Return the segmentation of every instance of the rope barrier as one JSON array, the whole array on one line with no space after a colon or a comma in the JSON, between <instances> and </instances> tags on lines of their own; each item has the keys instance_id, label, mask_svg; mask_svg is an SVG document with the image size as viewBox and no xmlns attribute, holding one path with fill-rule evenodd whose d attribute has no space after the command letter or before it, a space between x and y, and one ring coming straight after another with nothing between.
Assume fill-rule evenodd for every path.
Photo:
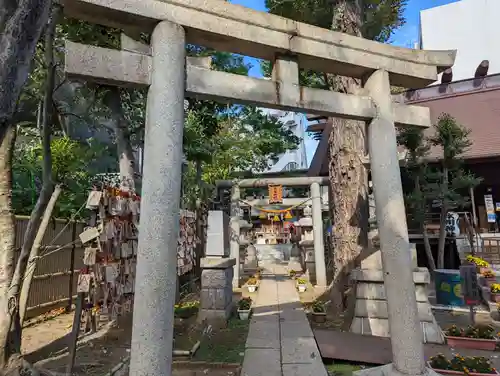
<instances>
[{"instance_id":1,"label":"rope barrier","mask_svg":"<svg viewBox=\"0 0 500 376\"><path fill-rule=\"evenodd\" d=\"M261 207L253 206L248 202L244 200L240 199L238 200L241 202L255 209L265 213L284 213L288 212L293 209L303 205L304 204L312 199L313 198L307 198L307 199L298 204L294 205L291 206L285 209L265 209Z\"/></svg>"}]
</instances>

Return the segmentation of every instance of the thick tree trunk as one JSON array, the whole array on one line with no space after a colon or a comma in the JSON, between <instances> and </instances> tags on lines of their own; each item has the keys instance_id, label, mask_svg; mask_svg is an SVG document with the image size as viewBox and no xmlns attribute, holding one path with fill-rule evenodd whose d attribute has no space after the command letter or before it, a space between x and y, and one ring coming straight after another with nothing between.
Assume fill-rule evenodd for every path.
<instances>
[{"instance_id":1,"label":"thick tree trunk","mask_svg":"<svg viewBox=\"0 0 500 376\"><path fill-rule=\"evenodd\" d=\"M329 140L329 170L331 194L330 207L334 230L332 240L334 271L334 276L331 288L331 299L333 312L339 315L348 305L354 294L344 295L350 290L348 284L350 271L359 265L361 251L368 246L368 182L366 169L362 162L366 152L365 129L365 122L337 119L332 119L333 127ZM332 29L361 37L361 8L356 1L341 0L336 2L332 24ZM352 93L360 87L360 83L355 79L344 77L332 77L328 76L329 86L334 90L347 93Z\"/></svg>"},{"instance_id":2,"label":"thick tree trunk","mask_svg":"<svg viewBox=\"0 0 500 376\"><path fill-rule=\"evenodd\" d=\"M17 100L27 79L37 43L46 24L48 18L51 0L0 0L0 88L0 127L8 127L15 112Z\"/></svg>"},{"instance_id":3,"label":"thick tree trunk","mask_svg":"<svg viewBox=\"0 0 500 376\"><path fill-rule=\"evenodd\" d=\"M0 246L0 352L0 369L4 369L10 356L10 350L7 345L11 319L11 313L9 307L11 298L8 293L15 267L14 263L15 255L15 220L12 205L12 175L11 164L16 135L16 127L13 125L9 126L2 124L0 128L3 132L0 142Z\"/></svg>"},{"instance_id":4,"label":"thick tree trunk","mask_svg":"<svg viewBox=\"0 0 500 376\"><path fill-rule=\"evenodd\" d=\"M50 150L51 117L53 113L53 106L52 95L54 88L55 71L56 67L53 58L53 40L59 7L52 8L51 21L48 25L45 40L45 56L48 72L45 85L41 132L43 159L43 187L35 207L32 212L28 223L21 250L10 284L9 290L6 296L8 300L7 309L2 309L2 321L0 329L0 345L3 351L2 364L6 374L16 375L21 374L35 374L34 370L23 359L21 353L21 339L22 331L19 313L19 297L29 256L40 221L46 206L51 196L53 188L52 176L52 164ZM16 53L24 52L25 58L29 59L26 52L22 50L23 44L32 42L32 35L27 36L23 34L37 31L31 28L41 21L37 19L30 19L29 24L24 25L25 29L16 30L22 35L17 35L21 50ZM41 13L36 14L36 9L27 10L22 8L27 2L29 6L46 6L41 2L26 1L18 3L18 9L14 14L23 13L25 18L17 22L26 22L26 18L41 17L47 18ZM51 3L47 2L46 7L50 8ZM0 99L0 106L4 104ZM27 70L29 61L27 61L26 68ZM34 50L29 58L31 60ZM10 165L5 167L10 170ZM35 14L29 13L35 10ZM10 230L14 233L14 227ZM14 16L9 21L13 21Z\"/></svg>"},{"instance_id":5,"label":"thick tree trunk","mask_svg":"<svg viewBox=\"0 0 500 376\"><path fill-rule=\"evenodd\" d=\"M116 87L107 87L108 92L105 97L105 102L112 114L114 131L115 133L117 148L117 152L119 159L119 171L120 175L121 189L135 191L135 158L130 140L130 136L128 128L128 124L124 116L119 89Z\"/></svg>"}]
</instances>

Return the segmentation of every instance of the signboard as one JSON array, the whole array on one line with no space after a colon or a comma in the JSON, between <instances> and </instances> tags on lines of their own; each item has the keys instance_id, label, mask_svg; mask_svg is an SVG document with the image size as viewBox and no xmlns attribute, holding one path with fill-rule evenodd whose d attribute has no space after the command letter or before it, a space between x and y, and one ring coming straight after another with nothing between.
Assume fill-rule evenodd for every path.
<instances>
[{"instance_id":1,"label":"signboard","mask_svg":"<svg viewBox=\"0 0 500 376\"><path fill-rule=\"evenodd\" d=\"M272 204L281 204L283 201L283 190L282 185L269 185L269 203Z\"/></svg>"},{"instance_id":2,"label":"signboard","mask_svg":"<svg viewBox=\"0 0 500 376\"><path fill-rule=\"evenodd\" d=\"M462 291L463 297L465 304L471 306L478 305L481 299L480 294L477 277L477 269L475 265L461 265L460 268L460 272L462 287Z\"/></svg>"},{"instance_id":3,"label":"signboard","mask_svg":"<svg viewBox=\"0 0 500 376\"><path fill-rule=\"evenodd\" d=\"M486 210L488 223L495 223L496 221L495 207L492 195L488 194L484 196L485 208Z\"/></svg>"},{"instance_id":4,"label":"signboard","mask_svg":"<svg viewBox=\"0 0 500 376\"><path fill-rule=\"evenodd\" d=\"M497 212L500 211L500 202L497 202L495 203L496 209Z\"/></svg>"}]
</instances>

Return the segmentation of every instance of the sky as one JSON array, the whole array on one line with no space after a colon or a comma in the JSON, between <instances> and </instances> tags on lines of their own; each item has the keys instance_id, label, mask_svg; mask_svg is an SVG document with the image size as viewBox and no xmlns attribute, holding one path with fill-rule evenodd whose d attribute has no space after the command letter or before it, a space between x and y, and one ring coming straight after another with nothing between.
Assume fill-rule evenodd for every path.
<instances>
[{"instance_id":1,"label":"sky","mask_svg":"<svg viewBox=\"0 0 500 376\"><path fill-rule=\"evenodd\" d=\"M460 0L409 0L404 13L406 21L405 25L395 31L390 41L391 44L399 46L413 48L415 44L419 42L419 15L421 10L439 6L458 1ZM232 3L241 5L261 11L266 11L265 4L265 0L230 0ZM307 135L305 139L308 163L310 163L318 142L311 140ZM249 73L251 76L258 77L262 76L258 62L254 59L250 58L246 58L247 62L253 65Z\"/></svg>"}]
</instances>

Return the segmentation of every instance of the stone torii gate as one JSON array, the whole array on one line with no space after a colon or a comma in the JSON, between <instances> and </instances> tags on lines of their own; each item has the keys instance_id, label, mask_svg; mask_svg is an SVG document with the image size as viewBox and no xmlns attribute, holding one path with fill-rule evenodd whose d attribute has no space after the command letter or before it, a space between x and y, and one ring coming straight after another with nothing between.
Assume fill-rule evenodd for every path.
<instances>
[{"instance_id":1,"label":"stone torii gate","mask_svg":"<svg viewBox=\"0 0 500 376\"><path fill-rule=\"evenodd\" d=\"M410 88L422 87L435 81L439 72L453 65L455 56L453 51L420 51L391 46L319 28L218 0L63 0L66 15L104 25L120 28L135 36L139 32L152 32L151 45L122 46L122 51L113 50L71 43L66 44L66 72L69 78L91 80L110 85L149 87L146 121L143 189L131 355L130 374L136 376L171 375L173 323L176 275L176 247L178 230L184 113L183 102L185 95L199 98L244 103L335 117L368 121L368 142L387 296L393 356L393 364L369 372L411 375L422 375L429 372L425 365L411 270L409 245L396 145L395 125L430 126L429 109L392 103L389 84ZM214 71L186 62L185 43L194 44L274 61L272 80L264 80ZM355 96L299 86L298 67L364 79L364 89Z\"/></svg>"}]
</instances>

